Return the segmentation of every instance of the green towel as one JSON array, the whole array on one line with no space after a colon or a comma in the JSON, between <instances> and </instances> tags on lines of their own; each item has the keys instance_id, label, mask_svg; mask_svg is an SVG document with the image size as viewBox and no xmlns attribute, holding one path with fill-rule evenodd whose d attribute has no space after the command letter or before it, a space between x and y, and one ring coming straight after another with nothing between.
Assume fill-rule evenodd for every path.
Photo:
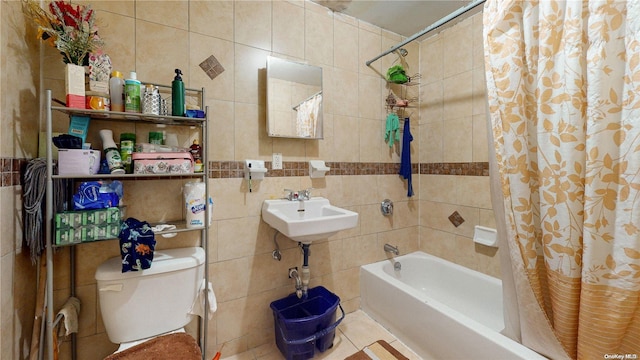
<instances>
[{"instance_id":1,"label":"green towel","mask_svg":"<svg viewBox=\"0 0 640 360\"><path fill-rule=\"evenodd\" d=\"M386 121L385 141L388 142L389 148L393 147L394 141L400 141L399 123L399 119L396 113L393 112L388 114ZM395 135L393 134L395 131Z\"/></svg>"}]
</instances>

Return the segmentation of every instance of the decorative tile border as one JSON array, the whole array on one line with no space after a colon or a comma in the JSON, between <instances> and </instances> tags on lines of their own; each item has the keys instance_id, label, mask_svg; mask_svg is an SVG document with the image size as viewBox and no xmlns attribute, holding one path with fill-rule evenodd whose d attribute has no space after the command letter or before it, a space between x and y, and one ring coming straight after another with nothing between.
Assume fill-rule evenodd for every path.
<instances>
[{"instance_id":1,"label":"decorative tile border","mask_svg":"<svg viewBox=\"0 0 640 360\"><path fill-rule=\"evenodd\" d=\"M478 162L474 163L432 163L412 164L412 174L456 175L473 176L489 176L489 167L488 162ZM331 170L325 175L389 175L398 174L400 163L366 163L344 162L327 162L326 164ZM244 175L244 162L236 161L209 161L209 178L242 178ZM304 161L296 162L284 162L282 170L271 170L271 161L265 161L265 167L269 169L265 176L270 177L309 176L308 166L308 162Z\"/></svg>"},{"instance_id":2,"label":"decorative tile border","mask_svg":"<svg viewBox=\"0 0 640 360\"><path fill-rule=\"evenodd\" d=\"M420 165L420 174L449 175L480 176L489 176L489 162L471 162L469 163L424 163Z\"/></svg>"},{"instance_id":3,"label":"decorative tile border","mask_svg":"<svg viewBox=\"0 0 640 360\"><path fill-rule=\"evenodd\" d=\"M0 158L0 187L16 186L21 185L21 177L23 169L26 167L27 161L26 159L10 158Z\"/></svg>"},{"instance_id":4,"label":"decorative tile border","mask_svg":"<svg viewBox=\"0 0 640 360\"><path fill-rule=\"evenodd\" d=\"M412 174L449 175L472 176L489 176L489 162L470 162L468 163L430 163L412 164ZM327 162L326 165L331 168L327 175L391 175L398 174L400 163L369 163L347 162ZM7 158L0 158L0 187L21 185L21 175L28 161L27 159ZM209 161L209 178L242 178L244 174L244 162L238 161ZM265 161L265 166L270 170L266 173L266 177L309 176L308 161L290 162L284 162L282 170L271 170L271 161Z\"/></svg>"}]
</instances>

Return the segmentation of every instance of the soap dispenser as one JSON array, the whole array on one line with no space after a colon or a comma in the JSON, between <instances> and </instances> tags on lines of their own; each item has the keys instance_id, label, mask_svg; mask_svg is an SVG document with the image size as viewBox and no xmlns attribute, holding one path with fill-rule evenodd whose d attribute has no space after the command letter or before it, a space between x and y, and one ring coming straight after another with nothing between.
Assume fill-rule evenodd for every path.
<instances>
[{"instance_id":1,"label":"soap dispenser","mask_svg":"<svg viewBox=\"0 0 640 360\"><path fill-rule=\"evenodd\" d=\"M172 82L172 116L185 116L185 89L184 84L181 77L182 73L180 69L175 69L176 76Z\"/></svg>"}]
</instances>

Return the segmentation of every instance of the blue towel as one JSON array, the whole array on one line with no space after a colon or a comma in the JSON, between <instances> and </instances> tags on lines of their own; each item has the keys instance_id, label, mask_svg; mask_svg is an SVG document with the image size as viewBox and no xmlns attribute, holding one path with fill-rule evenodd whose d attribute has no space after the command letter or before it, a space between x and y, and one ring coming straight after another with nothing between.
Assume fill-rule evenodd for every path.
<instances>
[{"instance_id":1,"label":"blue towel","mask_svg":"<svg viewBox=\"0 0 640 360\"><path fill-rule=\"evenodd\" d=\"M409 197L413 196L412 179L412 170L410 148L410 142L414 139L410 131L410 124L409 117L405 118L404 126L402 144L401 162L400 167L399 173L403 178L408 180L408 191L407 196Z\"/></svg>"},{"instance_id":2,"label":"blue towel","mask_svg":"<svg viewBox=\"0 0 640 360\"><path fill-rule=\"evenodd\" d=\"M122 258L122 272L133 271L137 271L150 268L153 259L155 246L156 243L154 234L150 225L146 222L138 220L134 218L128 218L122 223L120 235L120 250Z\"/></svg>"}]
</instances>

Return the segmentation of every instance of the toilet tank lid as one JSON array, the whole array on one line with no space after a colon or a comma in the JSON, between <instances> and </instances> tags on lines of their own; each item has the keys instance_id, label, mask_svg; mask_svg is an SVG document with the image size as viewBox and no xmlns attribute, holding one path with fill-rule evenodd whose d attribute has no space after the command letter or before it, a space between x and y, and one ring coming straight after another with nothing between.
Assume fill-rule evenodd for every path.
<instances>
[{"instance_id":1,"label":"toilet tank lid","mask_svg":"<svg viewBox=\"0 0 640 360\"><path fill-rule=\"evenodd\" d=\"M117 257L111 258L99 265L95 274L95 279L100 281L119 280L135 277L152 275L187 269L204 264L205 258L205 253L203 248L199 247L188 247L155 251L153 260L150 268L140 271L131 271L122 273L122 261L121 257Z\"/></svg>"}]
</instances>

